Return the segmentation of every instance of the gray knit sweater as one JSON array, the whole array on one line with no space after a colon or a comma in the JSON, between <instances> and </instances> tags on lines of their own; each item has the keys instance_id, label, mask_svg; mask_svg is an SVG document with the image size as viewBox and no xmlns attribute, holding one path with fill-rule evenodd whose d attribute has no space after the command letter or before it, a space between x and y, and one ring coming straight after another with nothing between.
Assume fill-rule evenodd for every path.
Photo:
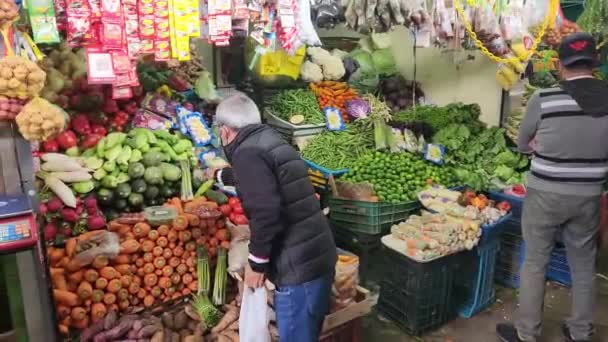
<instances>
[{"instance_id":1,"label":"gray knit sweater","mask_svg":"<svg viewBox=\"0 0 608 342\"><path fill-rule=\"evenodd\" d=\"M526 114L520 128L518 147L524 153L534 153L527 186L538 190L569 195L593 196L601 194L608 170L608 111L603 115L598 115L597 110L599 103L601 112L608 104L608 91L592 100L587 97L591 91L585 92L579 88L591 82L596 85L595 81L580 79L578 93L583 93L585 97L578 101L562 87L541 90L535 93L528 102ZM590 110L584 110L581 100L593 104Z\"/></svg>"}]
</instances>

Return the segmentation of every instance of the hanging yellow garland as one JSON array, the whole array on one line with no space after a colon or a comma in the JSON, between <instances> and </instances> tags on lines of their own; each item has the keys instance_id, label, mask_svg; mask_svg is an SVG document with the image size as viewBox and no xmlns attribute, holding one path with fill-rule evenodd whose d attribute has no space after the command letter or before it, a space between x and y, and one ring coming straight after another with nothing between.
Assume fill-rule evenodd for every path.
<instances>
[{"instance_id":1,"label":"hanging yellow garland","mask_svg":"<svg viewBox=\"0 0 608 342\"><path fill-rule=\"evenodd\" d=\"M476 33L475 33L469 20L467 19L466 14L459 0L454 0L453 2L457 11L462 18L463 23L466 30L476 46L489 58L498 63L505 64L519 62L520 57L504 58L497 56L488 50L482 41L479 40ZM534 41L531 48L528 52L526 58L522 58L523 60L535 53L548 27L554 23L555 21L559 5L559 0L550 0L548 12L544 19L537 36ZM474 5L474 0L466 0L470 7Z\"/></svg>"}]
</instances>

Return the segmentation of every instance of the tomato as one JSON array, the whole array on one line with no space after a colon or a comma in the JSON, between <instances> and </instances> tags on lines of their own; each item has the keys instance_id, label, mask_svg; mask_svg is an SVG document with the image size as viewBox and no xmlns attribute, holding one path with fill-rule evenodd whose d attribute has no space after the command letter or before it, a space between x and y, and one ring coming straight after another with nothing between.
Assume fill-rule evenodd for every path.
<instances>
[{"instance_id":1,"label":"tomato","mask_svg":"<svg viewBox=\"0 0 608 342\"><path fill-rule=\"evenodd\" d=\"M237 225L244 225L248 224L248 219L243 215L234 215L234 218L233 223L235 223Z\"/></svg>"},{"instance_id":2,"label":"tomato","mask_svg":"<svg viewBox=\"0 0 608 342\"><path fill-rule=\"evenodd\" d=\"M239 207L241 203L239 199L235 197L231 197L228 202L228 206L229 205L234 208L237 204Z\"/></svg>"},{"instance_id":3,"label":"tomato","mask_svg":"<svg viewBox=\"0 0 608 342\"><path fill-rule=\"evenodd\" d=\"M229 213L229 220L234 223L234 222L236 218L237 214L236 215L233 211L230 215Z\"/></svg>"},{"instance_id":4,"label":"tomato","mask_svg":"<svg viewBox=\"0 0 608 342\"><path fill-rule=\"evenodd\" d=\"M230 205L226 205L225 203L225 205L221 205L219 208L220 212L226 217L227 217L231 214L232 210L232 207Z\"/></svg>"},{"instance_id":5,"label":"tomato","mask_svg":"<svg viewBox=\"0 0 608 342\"><path fill-rule=\"evenodd\" d=\"M244 214L244 211L241 205L239 204L232 207L232 210L235 214L242 215Z\"/></svg>"}]
</instances>

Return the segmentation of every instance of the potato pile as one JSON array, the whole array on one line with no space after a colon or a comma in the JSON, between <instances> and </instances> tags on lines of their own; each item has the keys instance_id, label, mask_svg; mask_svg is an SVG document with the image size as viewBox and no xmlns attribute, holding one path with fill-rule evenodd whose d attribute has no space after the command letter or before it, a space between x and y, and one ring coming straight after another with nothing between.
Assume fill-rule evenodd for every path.
<instances>
[{"instance_id":1,"label":"potato pile","mask_svg":"<svg viewBox=\"0 0 608 342\"><path fill-rule=\"evenodd\" d=\"M45 72L40 69L37 64L19 56L8 56L0 60L0 95L16 98L23 100L38 96L44 85L46 77Z\"/></svg>"},{"instance_id":2,"label":"potato pile","mask_svg":"<svg viewBox=\"0 0 608 342\"><path fill-rule=\"evenodd\" d=\"M41 98L36 97L23 107L21 111L15 119L20 132L27 141L45 141L52 138L57 135L65 129L67 116L63 110L56 106Z\"/></svg>"},{"instance_id":3,"label":"potato pile","mask_svg":"<svg viewBox=\"0 0 608 342\"><path fill-rule=\"evenodd\" d=\"M18 114L22 109L22 108L25 103L25 101L0 95L0 120L13 120Z\"/></svg>"},{"instance_id":4,"label":"potato pile","mask_svg":"<svg viewBox=\"0 0 608 342\"><path fill-rule=\"evenodd\" d=\"M4 26L13 22L17 18L18 14L18 8L16 4L13 0L0 0L0 26L4 27Z\"/></svg>"}]
</instances>

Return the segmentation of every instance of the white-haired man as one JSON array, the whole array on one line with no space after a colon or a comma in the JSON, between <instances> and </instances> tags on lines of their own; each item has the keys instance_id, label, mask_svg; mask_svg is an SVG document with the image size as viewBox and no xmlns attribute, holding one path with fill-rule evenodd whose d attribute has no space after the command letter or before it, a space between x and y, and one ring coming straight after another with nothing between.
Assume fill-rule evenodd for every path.
<instances>
[{"instance_id":1,"label":"white-haired man","mask_svg":"<svg viewBox=\"0 0 608 342\"><path fill-rule=\"evenodd\" d=\"M284 141L273 129L261 123L259 110L253 101L243 94L236 94L222 101L216 109L216 121L225 154L232 167L236 187L244 210L248 217L251 231L249 264L245 272L245 286L255 288L263 286L266 275L276 286L274 302L281 341L300 342L317 342L323 321L328 309L337 256L335 245L329 225L321 209L308 175L307 167L295 149Z\"/></svg>"}]
</instances>

